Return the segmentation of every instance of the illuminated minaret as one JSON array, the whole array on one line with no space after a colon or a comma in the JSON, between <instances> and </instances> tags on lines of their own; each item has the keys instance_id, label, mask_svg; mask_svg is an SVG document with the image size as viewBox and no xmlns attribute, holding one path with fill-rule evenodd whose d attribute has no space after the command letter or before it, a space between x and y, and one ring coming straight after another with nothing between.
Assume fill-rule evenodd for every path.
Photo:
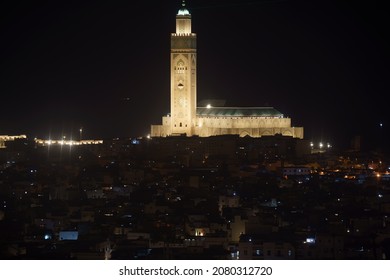
<instances>
[{"instance_id":1,"label":"illuminated minaret","mask_svg":"<svg viewBox=\"0 0 390 280\"><path fill-rule=\"evenodd\" d=\"M171 135L184 134L190 136L194 134L193 128L195 124L196 116L196 34L191 32L191 16L185 5L185 1L183 1L181 9L178 12L176 16L176 32L171 34Z\"/></svg>"}]
</instances>

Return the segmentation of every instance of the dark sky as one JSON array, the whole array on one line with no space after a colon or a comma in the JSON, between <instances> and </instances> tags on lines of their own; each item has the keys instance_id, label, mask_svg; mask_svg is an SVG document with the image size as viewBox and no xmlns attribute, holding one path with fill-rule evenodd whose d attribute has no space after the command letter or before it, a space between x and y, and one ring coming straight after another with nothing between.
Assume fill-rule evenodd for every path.
<instances>
[{"instance_id":1,"label":"dark sky","mask_svg":"<svg viewBox=\"0 0 390 280\"><path fill-rule=\"evenodd\" d=\"M272 106L291 118L293 126L304 126L305 138L346 144L355 135L361 135L363 140L373 143L389 130L388 103L383 100L389 92L388 17L387 8L374 1L258 1L254 0L208 1L186 1L193 18L191 27L198 37L198 100L214 98L223 99L231 106ZM0 89L1 95L0 134L26 134L32 137L55 137L62 134L73 135L83 126L85 138L128 137L147 135L151 123L160 124L162 115L169 113L169 71L170 33L175 31L175 17L181 0L147 1L84 1L5 1L0 4L1 68Z\"/></svg>"}]
</instances>

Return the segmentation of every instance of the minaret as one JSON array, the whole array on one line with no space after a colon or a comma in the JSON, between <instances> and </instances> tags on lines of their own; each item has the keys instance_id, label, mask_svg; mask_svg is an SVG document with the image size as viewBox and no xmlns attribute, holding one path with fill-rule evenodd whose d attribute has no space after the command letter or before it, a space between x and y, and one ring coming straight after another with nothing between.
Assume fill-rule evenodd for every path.
<instances>
[{"instance_id":1,"label":"minaret","mask_svg":"<svg viewBox=\"0 0 390 280\"><path fill-rule=\"evenodd\" d=\"M171 34L171 135L185 134L189 136L193 135L196 116L196 34L191 32L191 15L185 5L185 1L183 1L181 9L178 12L176 16L176 32Z\"/></svg>"}]
</instances>

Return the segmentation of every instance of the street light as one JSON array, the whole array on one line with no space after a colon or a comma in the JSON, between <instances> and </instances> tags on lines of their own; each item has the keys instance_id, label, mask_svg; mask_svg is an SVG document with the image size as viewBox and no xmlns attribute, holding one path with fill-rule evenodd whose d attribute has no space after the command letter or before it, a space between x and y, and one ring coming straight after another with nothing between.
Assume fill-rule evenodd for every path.
<instances>
[{"instance_id":1,"label":"street light","mask_svg":"<svg viewBox=\"0 0 390 280\"><path fill-rule=\"evenodd\" d=\"M79 130L80 134L80 142L82 139L82 135L83 129L82 126Z\"/></svg>"}]
</instances>

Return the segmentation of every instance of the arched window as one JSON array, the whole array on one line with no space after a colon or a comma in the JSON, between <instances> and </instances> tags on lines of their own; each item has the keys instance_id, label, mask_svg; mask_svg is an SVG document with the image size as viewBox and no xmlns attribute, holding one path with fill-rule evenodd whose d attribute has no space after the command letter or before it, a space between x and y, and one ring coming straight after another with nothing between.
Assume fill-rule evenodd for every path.
<instances>
[{"instance_id":1,"label":"arched window","mask_svg":"<svg viewBox=\"0 0 390 280\"><path fill-rule=\"evenodd\" d=\"M176 72L179 74L183 74L187 67L184 66L184 62L181 60L179 60L177 64L177 67L175 67Z\"/></svg>"}]
</instances>

